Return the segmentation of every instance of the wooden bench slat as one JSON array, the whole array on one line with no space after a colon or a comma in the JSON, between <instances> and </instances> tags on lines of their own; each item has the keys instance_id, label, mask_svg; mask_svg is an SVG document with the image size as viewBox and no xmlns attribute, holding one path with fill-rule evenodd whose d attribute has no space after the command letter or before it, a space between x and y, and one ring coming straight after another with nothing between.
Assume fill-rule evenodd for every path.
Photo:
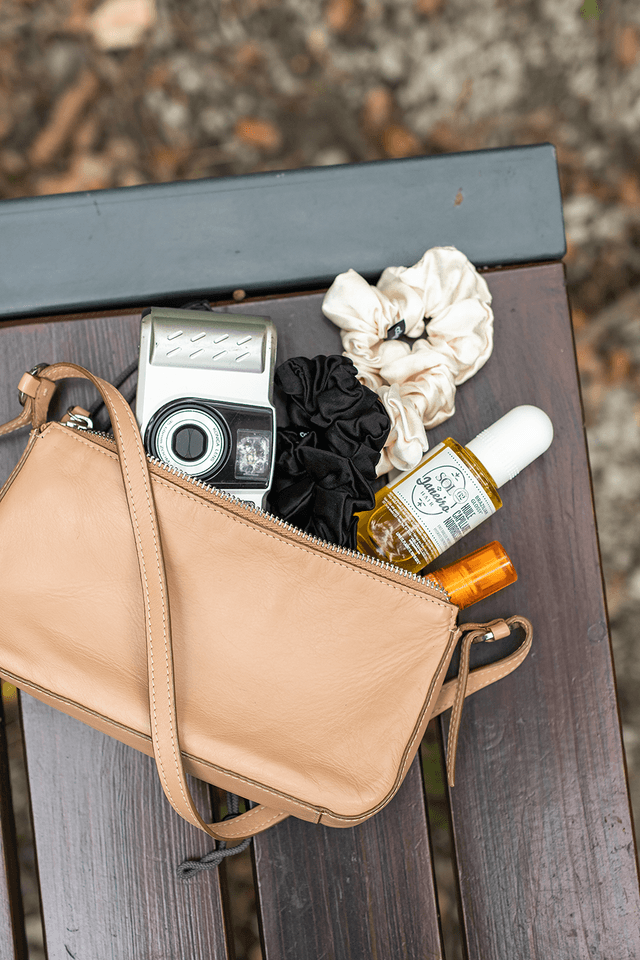
<instances>
[{"instance_id":1,"label":"wooden bench slat","mask_svg":"<svg viewBox=\"0 0 640 960\"><path fill-rule=\"evenodd\" d=\"M43 916L49 960L67 960L71 957L109 957L115 960L130 960L134 957L228 958L219 874L209 870L193 881L179 880L175 868L183 859L201 856L214 846L205 835L178 817L165 800L151 759L32 698L23 695L23 719L41 890ZM201 810L211 816L208 787L192 779L190 784Z\"/></svg>"},{"instance_id":2,"label":"wooden bench slat","mask_svg":"<svg viewBox=\"0 0 640 960\"><path fill-rule=\"evenodd\" d=\"M532 654L514 674L468 700L463 718L452 809L465 926L470 960L498 957L613 958L624 960L640 956L640 905L637 870L590 485L581 407L562 265L556 264L487 274L496 318L495 352L486 367L459 391L454 434L464 443L509 407L526 401L542 406L555 422L555 439L545 457L503 488L504 507L473 536L474 544L500 538L520 575L516 585L465 612L463 619L483 619L519 612L533 620L535 633ZM450 426L433 432L434 441Z\"/></svg>"},{"instance_id":3,"label":"wooden bench slat","mask_svg":"<svg viewBox=\"0 0 640 960\"><path fill-rule=\"evenodd\" d=\"M323 827L290 819L255 839L256 873L265 943L265 960L312 960L325 955L337 960L359 960L370 957L405 960L421 957L440 960L443 956L420 763L417 757L397 796L380 813L360 826L348 829Z\"/></svg>"},{"instance_id":4,"label":"wooden bench slat","mask_svg":"<svg viewBox=\"0 0 640 960\"><path fill-rule=\"evenodd\" d=\"M8 751L4 705L0 695L0 960L27 960L27 945L25 940L23 911L20 888L16 834L12 799L11 795Z\"/></svg>"}]
</instances>

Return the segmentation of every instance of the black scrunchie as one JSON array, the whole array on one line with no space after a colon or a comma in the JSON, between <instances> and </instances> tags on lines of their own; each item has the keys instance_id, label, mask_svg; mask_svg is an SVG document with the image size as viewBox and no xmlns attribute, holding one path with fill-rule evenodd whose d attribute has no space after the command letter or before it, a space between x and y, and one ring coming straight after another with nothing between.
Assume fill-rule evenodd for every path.
<instances>
[{"instance_id":1,"label":"black scrunchie","mask_svg":"<svg viewBox=\"0 0 640 960\"><path fill-rule=\"evenodd\" d=\"M300 357L286 361L275 370L275 383L286 395L288 427L278 429L274 480L269 496L270 511L304 530L330 542L355 549L357 526L355 512L372 509L374 502L373 486L380 454L390 430L390 419L376 394L357 380L355 364L349 359L339 356L319 356L312 359Z\"/></svg>"}]
</instances>

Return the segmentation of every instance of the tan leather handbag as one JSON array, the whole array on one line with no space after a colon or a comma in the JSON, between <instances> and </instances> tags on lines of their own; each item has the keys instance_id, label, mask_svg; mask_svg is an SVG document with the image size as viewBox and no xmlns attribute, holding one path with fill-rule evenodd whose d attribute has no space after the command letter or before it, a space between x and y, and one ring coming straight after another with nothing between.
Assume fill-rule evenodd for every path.
<instances>
[{"instance_id":1,"label":"tan leather handbag","mask_svg":"<svg viewBox=\"0 0 640 960\"><path fill-rule=\"evenodd\" d=\"M27 448L0 494L0 674L28 693L154 757L165 794L178 813L213 837L226 840L253 835L289 815L337 827L357 825L380 810L398 791L431 717L453 706L448 753L449 778L452 783L456 738L464 696L507 674L525 658L531 643L531 625L523 618L456 627L457 609L435 583L315 539L265 513L147 459L132 410L114 387L78 366L62 362L23 376L19 384L25 408L0 434L31 424ZM45 419L57 380L80 377L92 381L109 410L115 439ZM184 770L259 804L232 820L208 825L200 818L188 789ZM524 627L525 637L517 651L496 664L469 672L470 643L506 635L513 623ZM443 685L448 663L464 630L459 677Z\"/></svg>"}]
</instances>

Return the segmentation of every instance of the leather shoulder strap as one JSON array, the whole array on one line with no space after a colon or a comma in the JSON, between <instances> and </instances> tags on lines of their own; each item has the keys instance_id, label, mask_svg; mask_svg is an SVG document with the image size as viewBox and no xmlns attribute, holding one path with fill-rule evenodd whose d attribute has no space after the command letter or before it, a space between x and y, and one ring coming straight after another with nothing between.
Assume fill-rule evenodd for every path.
<instances>
[{"instance_id":1,"label":"leather shoulder strap","mask_svg":"<svg viewBox=\"0 0 640 960\"><path fill-rule=\"evenodd\" d=\"M137 423L129 406L116 388L78 365L60 362L44 368L37 375L21 381L21 388L32 401L27 407L34 426L39 427L46 416L51 383L68 378L82 378L92 382L103 398L113 426L137 553L144 601L146 632L151 726L154 755L163 789L170 803L183 818L216 839L227 840L253 835L286 818L287 814L260 805L228 821L207 824L200 816L188 788L180 747L175 692L170 610L161 540L145 452ZM46 404L40 392L47 394ZM19 417L20 422L13 429L26 421Z\"/></svg>"}]
</instances>

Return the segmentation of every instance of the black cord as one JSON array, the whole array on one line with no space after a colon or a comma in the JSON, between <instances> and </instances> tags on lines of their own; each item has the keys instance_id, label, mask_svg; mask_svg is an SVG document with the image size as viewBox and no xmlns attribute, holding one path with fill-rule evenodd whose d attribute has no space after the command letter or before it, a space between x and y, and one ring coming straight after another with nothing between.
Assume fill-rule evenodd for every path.
<instances>
[{"instance_id":1,"label":"black cord","mask_svg":"<svg viewBox=\"0 0 640 960\"><path fill-rule=\"evenodd\" d=\"M249 837L245 839L238 845L229 848L224 840L217 842L216 848L198 859L187 859L180 863L177 868L178 877L183 880L190 880L204 871L217 868L224 858L237 855L247 849L253 838ZM228 812L223 821L235 818L239 812L239 796L227 792L227 804Z\"/></svg>"},{"instance_id":2,"label":"black cord","mask_svg":"<svg viewBox=\"0 0 640 960\"><path fill-rule=\"evenodd\" d=\"M137 360L132 363L113 380L113 386L119 389L138 369L138 362ZM99 398L89 410L89 415L96 428L96 421L102 412L103 408L106 409L103 399ZM126 391L121 391L125 400L131 405L135 399L137 388L137 380L132 390ZM110 425L106 423L106 429Z\"/></svg>"},{"instance_id":3,"label":"black cord","mask_svg":"<svg viewBox=\"0 0 640 960\"><path fill-rule=\"evenodd\" d=\"M210 312L214 312L213 308L210 303L206 300L201 300L199 301L195 301L184 305L179 309L194 310L205 311Z\"/></svg>"}]
</instances>

